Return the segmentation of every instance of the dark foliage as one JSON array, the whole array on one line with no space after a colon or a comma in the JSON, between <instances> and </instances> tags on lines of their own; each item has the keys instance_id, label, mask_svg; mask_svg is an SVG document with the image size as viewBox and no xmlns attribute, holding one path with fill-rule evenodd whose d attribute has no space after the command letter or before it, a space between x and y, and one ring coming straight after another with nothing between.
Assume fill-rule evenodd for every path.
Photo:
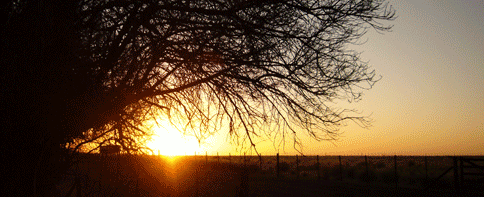
<instances>
[{"instance_id":1,"label":"dark foliage","mask_svg":"<svg viewBox=\"0 0 484 197\"><path fill-rule=\"evenodd\" d=\"M101 144L120 144L124 152L143 152L143 140L152 134L142 126L148 121L158 117L165 117L173 122L179 122L201 139L220 128L223 122L229 125L229 132L236 142L253 144L253 138L262 135L292 137L297 146L297 131L306 131L316 139L335 139L338 135L337 128L344 120L353 120L365 126L368 120L347 110L334 108L328 104L335 99L359 100L362 88L370 88L377 79L367 64L360 61L357 53L345 49L345 44L353 42L363 35L369 26L383 31L390 29L378 21L394 19L394 11L381 1L306 1L302 0L286 1L127 1L29 1L3 1L1 12L5 19L1 24L2 59L1 76L1 116L3 150L8 150L5 156L13 165L3 169L14 174L6 180L16 185L24 185L19 196L46 188L57 180L50 178L63 166L67 168L75 159L60 160L65 147L78 148L91 143L98 145L87 150L97 150Z\"/></svg>"},{"instance_id":2,"label":"dark foliage","mask_svg":"<svg viewBox=\"0 0 484 197\"><path fill-rule=\"evenodd\" d=\"M291 165L289 163L285 162L280 162L279 165L279 170L282 172L287 172L291 169Z\"/></svg>"}]
</instances>

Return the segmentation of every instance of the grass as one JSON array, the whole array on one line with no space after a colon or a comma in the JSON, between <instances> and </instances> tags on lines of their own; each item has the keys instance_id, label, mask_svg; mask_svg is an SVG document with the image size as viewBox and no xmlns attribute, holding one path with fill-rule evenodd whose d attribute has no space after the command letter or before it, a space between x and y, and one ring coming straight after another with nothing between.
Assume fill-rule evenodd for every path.
<instances>
[{"instance_id":1,"label":"grass","mask_svg":"<svg viewBox=\"0 0 484 197\"><path fill-rule=\"evenodd\" d=\"M118 156L101 158L97 155L83 155L81 163L69 172L82 178L81 185L83 196L127 195L132 196L236 196L243 195L244 188L250 188L250 192L276 192L280 190L279 186L262 186L267 183L285 185L289 183L305 188L315 184L328 183L340 183L341 174L345 184L365 183L380 187L386 185L391 188L397 180L400 188L424 188L428 182L426 177L424 157L397 157L397 176L395 176L393 157L367 157L367 163L363 157L342 157L340 166L339 157L320 157L318 166L315 157L298 157L298 164L295 157L287 156L281 156L279 165L280 173L277 178L275 156L264 156L261 161L256 157L246 157L246 163L242 157L219 157L215 156L179 157L174 160L156 156ZM427 157L427 170L428 178L435 178L452 165L452 159L441 157ZM64 196L74 183L74 176L66 176L58 185L56 193L60 196ZM435 185L437 189L447 189L452 188L453 173L449 173ZM318 189L306 188L313 192L322 192Z\"/></svg>"}]
</instances>

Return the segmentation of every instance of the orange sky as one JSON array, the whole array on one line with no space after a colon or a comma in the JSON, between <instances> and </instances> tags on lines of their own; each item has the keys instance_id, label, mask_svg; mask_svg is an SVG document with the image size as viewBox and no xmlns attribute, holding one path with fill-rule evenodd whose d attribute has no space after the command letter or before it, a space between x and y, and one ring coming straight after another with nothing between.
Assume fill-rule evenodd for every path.
<instances>
[{"instance_id":1,"label":"orange sky","mask_svg":"<svg viewBox=\"0 0 484 197\"><path fill-rule=\"evenodd\" d=\"M373 126L368 129L363 129L351 123L341 129L344 133L337 142L317 142L301 135L305 145L304 154L353 155L367 154L372 155L455 155L484 155L484 1L457 1L449 0L441 1L419 0L390 0L390 4L396 9L398 18L388 23L395 24L391 32L387 32L382 35L372 30L360 41L367 41L362 45L349 47L363 53L361 57L371 65L382 78L371 90L364 92L363 101L350 104L340 103L336 106L345 106L357 109L367 115L372 114ZM216 154L240 153L226 141L226 132L221 131L220 135L209 138L203 146L195 149L201 153ZM256 145L261 154L297 154L290 143L286 144L285 151L281 147L278 151L269 140ZM193 155L195 151L184 151Z\"/></svg>"}]
</instances>

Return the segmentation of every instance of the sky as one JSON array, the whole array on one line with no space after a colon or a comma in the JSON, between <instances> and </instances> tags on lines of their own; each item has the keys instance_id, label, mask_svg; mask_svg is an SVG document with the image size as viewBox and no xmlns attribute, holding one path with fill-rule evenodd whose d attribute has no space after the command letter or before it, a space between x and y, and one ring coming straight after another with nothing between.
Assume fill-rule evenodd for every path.
<instances>
[{"instance_id":1,"label":"sky","mask_svg":"<svg viewBox=\"0 0 484 197\"><path fill-rule=\"evenodd\" d=\"M372 29L360 40L365 44L347 46L361 53L361 58L368 63L382 78L372 89L363 92L363 99L356 103L341 105L359 110L364 115L371 115L372 127L364 129L350 122L345 126L340 128L343 133L337 141L316 141L301 135L304 147L302 151L306 155L484 155L484 0L457 1L453 0L388 0L396 11L397 19L384 23L394 25L391 32L379 33ZM222 154L240 154L236 147L232 146L227 142L226 133L221 131L220 135L211 137L200 147L186 153L191 155L196 151L201 154L206 152L210 155ZM299 153L289 144L284 148L275 148L269 140L257 144L258 151L264 155L273 155L277 153L288 155ZM187 137L185 142L193 144L194 140Z\"/></svg>"}]
</instances>

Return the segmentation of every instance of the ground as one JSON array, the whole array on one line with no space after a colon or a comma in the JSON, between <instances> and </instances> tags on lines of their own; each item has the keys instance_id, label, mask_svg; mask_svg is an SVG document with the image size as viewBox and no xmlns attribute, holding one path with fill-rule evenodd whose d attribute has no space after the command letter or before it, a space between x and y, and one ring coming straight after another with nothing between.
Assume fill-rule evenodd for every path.
<instances>
[{"instance_id":1,"label":"ground","mask_svg":"<svg viewBox=\"0 0 484 197\"><path fill-rule=\"evenodd\" d=\"M421 187L413 187L400 185L396 188L394 184L375 182L365 182L358 179L347 179L343 180L327 179L322 177L318 181L317 176L307 174L298 176L289 172L284 173L278 178L270 169L262 170L255 165L246 167L236 164L212 162L207 162L203 159L196 160L190 159L184 159L171 163L158 157L136 156L132 157L124 156L101 158L97 156L89 156L84 158L82 163L71 170L71 174L78 174L66 176L59 184L52 196L65 196L74 184L75 176L79 179L83 196L212 196L302 196L306 197L315 196L433 196L479 196L483 191L472 190L457 192L449 184L445 187L437 187L426 191ZM71 196L76 196L77 191L74 189Z\"/></svg>"}]
</instances>

